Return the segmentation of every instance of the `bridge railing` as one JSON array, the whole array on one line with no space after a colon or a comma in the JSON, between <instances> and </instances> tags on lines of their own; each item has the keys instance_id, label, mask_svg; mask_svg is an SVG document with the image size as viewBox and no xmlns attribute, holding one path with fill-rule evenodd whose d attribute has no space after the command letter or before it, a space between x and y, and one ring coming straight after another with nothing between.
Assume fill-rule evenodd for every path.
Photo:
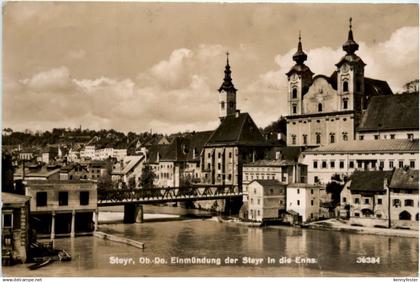
<instances>
[{"instance_id":1,"label":"bridge railing","mask_svg":"<svg viewBox=\"0 0 420 282\"><path fill-rule=\"evenodd\" d=\"M131 190L113 189L102 189L98 190L98 202L114 202L133 201L156 200L170 200L194 198L208 198L240 195L238 187L233 185L201 185L203 186L181 187L155 188L147 189L135 189Z\"/></svg>"}]
</instances>

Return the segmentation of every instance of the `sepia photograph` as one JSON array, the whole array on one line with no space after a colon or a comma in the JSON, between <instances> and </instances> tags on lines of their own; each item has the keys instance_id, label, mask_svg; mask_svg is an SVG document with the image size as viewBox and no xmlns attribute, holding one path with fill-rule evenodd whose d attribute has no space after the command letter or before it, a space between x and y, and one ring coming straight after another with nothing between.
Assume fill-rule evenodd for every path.
<instances>
[{"instance_id":1,"label":"sepia photograph","mask_svg":"<svg viewBox=\"0 0 420 282\"><path fill-rule=\"evenodd\" d=\"M119 277L297 277L393 277L394 281L417 281L419 271L419 3L344 3L136 2L117 2L5 1L2 6L2 117L1 214L2 278L11 282L20 277L36 278Z\"/></svg>"}]
</instances>

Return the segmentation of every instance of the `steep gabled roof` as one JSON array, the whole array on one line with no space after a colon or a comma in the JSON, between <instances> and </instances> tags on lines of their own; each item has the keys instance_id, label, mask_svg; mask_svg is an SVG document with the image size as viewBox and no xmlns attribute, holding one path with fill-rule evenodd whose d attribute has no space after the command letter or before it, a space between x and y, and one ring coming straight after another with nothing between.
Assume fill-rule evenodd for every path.
<instances>
[{"instance_id":1,"label":"steep gabled roof","mask_svg":"<svg viewBox=\"0 0 420 282\"><path fill-rule=\"evenodd\" d=\"M355 171L351 177L351 183L349 189L355 192L361 191L368 192L384 192L384 181L386 178L388 182L392 175L392 171Z\"/></svg>"},{"instance_id":2,"label":"steep gabled roof","mask_svg":"<svg viewBox=\"0 0 420 282\"><path fill-rule=\"evenodd\" d=\"M224 118L218 128L215 130L206 144L205 147L218 146L263 146L267 145L266 141L258 128L248 113L236 113L238 114L229 115Z\"/></svg>"},{"instance_id":3,"label":"steep gabled roof","mask_svg":"<svg viewBox=\"0 0 420 282\"><path fill-rule=\"evenodd\" d=\"M168 150L169 145L165 145L167 144L163 145L153 145L147 146L148 154L148 162L151 163L157 163L158 161L157 159L157 155L159 152L160 158L166 153L166 150Z\"/></svg>"},{"instance_id":4,"label":"steep gabled roof","mask_svg":"<svg viewBox=\"0 0 420 282\"><path fill-rule=\"evenodd\" d=\"M400 95L392 95L371 97L367 110L362 117L361 123L357 129L358 132L369 131L402 130L419 130L419 98L418 94L402 94Z\"/></svg>"},{"instance_id":5,"label":"steep gabled roof","mask_svg":"<svg viewBox=\"0 0 420 282\"><path fill-rule=\"evenodd\" d=\"M365 90L365 94L370 97L380 95L392 95L393 93L391 89L386 81L374 79L366 77L364 78Z\"/></svg>"},{"instance_id":6,"label":"steep gabled roof","mask_svg":"<svg viewBox=\"0 0 420 282\"><path fill-rule=\"evenodd\" d=\"M213 132L214 131L203 131L201 132L194 132L190 134L187 138L189 141L189 149L187 155L187 161L199 161L200 159L200 154L204 146L209 139ZM194 153L194 149L195 151L195 156Z\"/></svg>"},{"instance_id":7,"label":"steep gabled roof","mask_svg":"<svg viewBox=\"0 0 420 282\"><path fill-rule=\"evenodd\" d=\"M186 161L187 157L187 154L189 150L189 146L188 148L189 143L187 139L183 137L176 137L168 146L167 148L161 157L160 161Z\"/></svg>"},{"instance_id":8,"label":"steep gabled roof","mask_svg":"<svg viewBox=\"0 0 420 282\"><path fill-rule=\"evenodd\" d=\"M419 170L414 170L408 169L410 170L402 169L396 169L393 174L391 179L390 188L409 189L413 189L418 190L419 188Z\"/></svg>"}]
</instances>

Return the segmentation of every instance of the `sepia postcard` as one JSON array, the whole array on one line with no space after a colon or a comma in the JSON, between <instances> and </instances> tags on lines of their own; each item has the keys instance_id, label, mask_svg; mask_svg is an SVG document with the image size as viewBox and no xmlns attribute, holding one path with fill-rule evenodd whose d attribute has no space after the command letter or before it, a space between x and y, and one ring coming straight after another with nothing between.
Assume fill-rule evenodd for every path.
<instances>
[{"instance_id":1,"label":"sepia postcard","mask_svg":"<svg viewBox=\"0 0 420 282\"><path fill-rule=\"evenodd\" d=\"M289 277L387 277L394 281L417 281L419 268L419 3L337 3L99 2L43 2L9 1L2 5L2 153L1 236L3 281L40 281L51 278L105 277L281 277L285 280Z\"/></svg>"}]
</instances>

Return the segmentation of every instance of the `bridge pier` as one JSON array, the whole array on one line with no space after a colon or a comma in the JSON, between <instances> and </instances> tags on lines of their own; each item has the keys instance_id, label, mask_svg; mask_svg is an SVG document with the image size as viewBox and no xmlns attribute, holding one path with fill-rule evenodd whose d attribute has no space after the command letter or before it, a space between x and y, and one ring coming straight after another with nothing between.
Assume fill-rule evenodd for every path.
<instances>
[{"instance_id":1,"label":"bridge pier","mask_svg":"<svg viewBox=\"0 0 420 282\"><path fill-rule=\"evenodd\" d=\"M143 221L143 206L138 204L125 204L124 207L124 217L123 222L128 224L137 222L142 223Z\"/></svg>"}]
</instances>

